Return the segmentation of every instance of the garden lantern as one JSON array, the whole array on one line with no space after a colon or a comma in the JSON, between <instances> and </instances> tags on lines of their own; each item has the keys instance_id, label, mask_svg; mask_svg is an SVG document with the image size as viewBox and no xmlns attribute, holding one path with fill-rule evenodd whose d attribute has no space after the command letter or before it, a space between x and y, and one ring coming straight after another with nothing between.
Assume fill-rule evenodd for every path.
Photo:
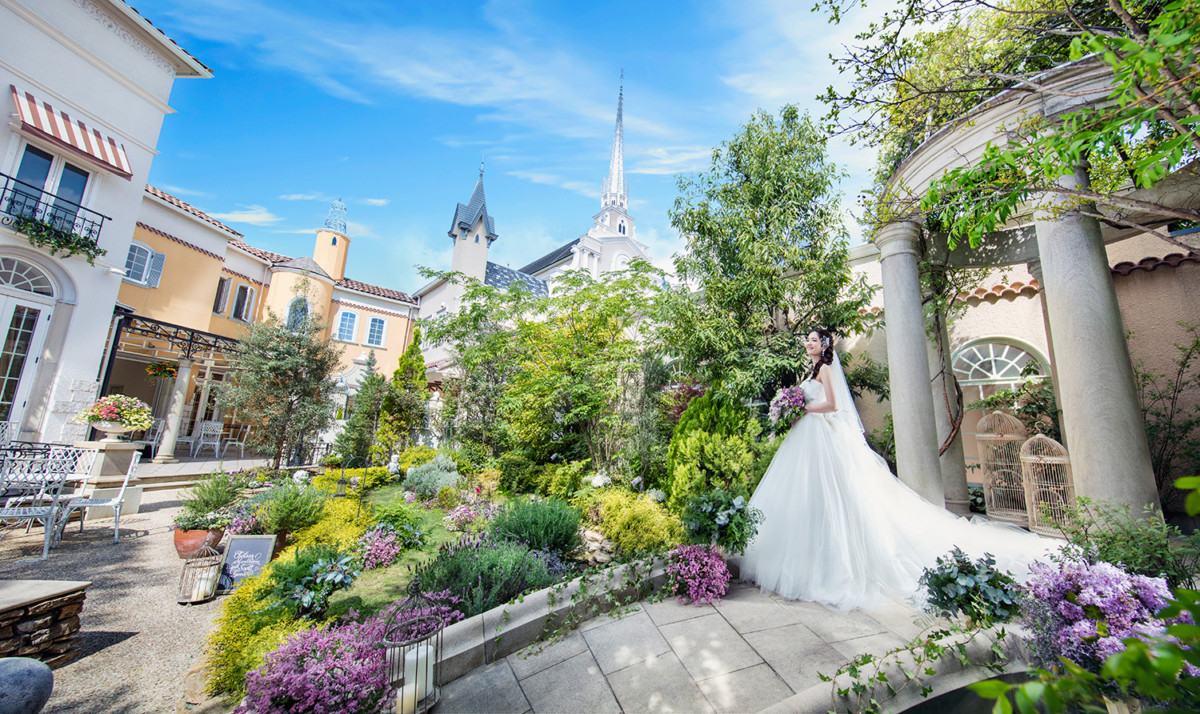
<instances>
[{"instance_id":1,"label":"garden lantern","mask_svg":"<svg viewBox=\"0 0 1200 714\"><path fill-rule=\"evenodd\" d=\"M344 475L344 470L343 475L337 482L335 497L340 498L346 496L346 490L348 482Z\"/></svg>"},{"instance_id":2,"label":"garden lantern","mask_svg":"<svg viewBox=\"0 0 1200 714\"><path fill-rule=\"evenodd\" d=\"M201 547L192 558L185 561L180 583L177 600L179 604L193 604L205 602L214 597L221 570L221 554L206 544Z\"/></svg>"},{"instance_id":3,"label":"garden lantern","mask_svg":"<svg viewBox=\"0 0 1200 714\"><path fill-rule=\"evenodd\" d=\"M1022 423L1014 417L999 411L995 411L978 421L976 438L980 448L980 461L982 468L983 486L987 515L990 519L1008 522L1025 527L1029 525L1025 488L1022 476L1020 456L1021 444L1026 440L1026 432Z\"/></svg>"},{"instance_id":4,"label":"garden lantern","mask_svg":"<svg viewBox=\"0 0 1200 714\"><path fill-rule=\"evenodd\" d=\"M383 639L389 680L397 689L397 714L423 714L433 708L440 700L439 672L442 653L444 622L442 617L433 613L432 604L419 595L409 601L409 606L398 610L391 617Z\"/></svg>"},{"instance_id":5,"label":"garden lantern","mask_svg":"<svg viewBox=\"0 0 1200 714\"><path fill-rule=\"evenodd\" d=\"M1074 502L1075 497L1071 467L1068 452L1060 443L1043 435L1035 435L1021 446L1020 457L1029 512L1029 526L1031 531L1042 535L1063 537L1055 524L1064 518L1067 510Z\"/></svg>"}]
</instances>

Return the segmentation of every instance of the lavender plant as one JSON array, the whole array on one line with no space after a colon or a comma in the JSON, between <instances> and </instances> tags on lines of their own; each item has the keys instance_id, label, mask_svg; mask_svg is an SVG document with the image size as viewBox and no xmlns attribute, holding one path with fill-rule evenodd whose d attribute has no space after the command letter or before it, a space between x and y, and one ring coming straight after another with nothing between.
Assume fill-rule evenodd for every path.
<instances>
[{"instance_id":1,"label":"lavender plant","mask_svg":"<svg viewBox=\"0 0 1200 714\"><path fill-rule=\"evenodd\" d=\"M676 594L681 603L690 602L697 606L718 602L727 591L727 587L731 576L722 557L706 546L694 545L678 546L667 555L667 587Z\"/></svg>"}]
</instances>

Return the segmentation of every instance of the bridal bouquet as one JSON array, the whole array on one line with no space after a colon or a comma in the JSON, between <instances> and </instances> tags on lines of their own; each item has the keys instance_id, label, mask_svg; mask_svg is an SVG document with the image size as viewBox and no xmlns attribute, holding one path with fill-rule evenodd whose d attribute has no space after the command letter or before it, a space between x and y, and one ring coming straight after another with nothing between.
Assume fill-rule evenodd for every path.
<instances>
[{"instance_id":1,"label":"bridal bouquet","mask_svg":"<svg viewBox=\"0 0 1200 714\"><path fill-rule=\"evenodd\" d=\"M771 401L768 414L772 425L776 430L787 428L798 418L804 415L806 406L805 399L802 389L798 384L794 386L782 388Z\"/></svg>"}]
</instances>

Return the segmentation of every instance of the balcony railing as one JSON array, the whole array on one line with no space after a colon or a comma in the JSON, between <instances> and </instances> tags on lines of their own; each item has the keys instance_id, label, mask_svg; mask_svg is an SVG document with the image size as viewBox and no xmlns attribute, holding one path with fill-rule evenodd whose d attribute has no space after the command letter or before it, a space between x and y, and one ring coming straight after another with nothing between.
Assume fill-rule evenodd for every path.
<instances>
[{"instance_id":1,"label":"balcony railing","mask_svg":"<svg viewBox=\"0 0 1200 714\"><path fill-rule=\"evenodd\" d=\"M100 233L107 216L82 207L76 203L4 174L0 173L0 225L5 225L29 236L32 243L48 246L52 252L83 253L92 257L102 253L98 247ZM50 239L44 237L47 232L57 234ZM35 230L41 237L34 237Z\"/></svg>"}]
</instances>

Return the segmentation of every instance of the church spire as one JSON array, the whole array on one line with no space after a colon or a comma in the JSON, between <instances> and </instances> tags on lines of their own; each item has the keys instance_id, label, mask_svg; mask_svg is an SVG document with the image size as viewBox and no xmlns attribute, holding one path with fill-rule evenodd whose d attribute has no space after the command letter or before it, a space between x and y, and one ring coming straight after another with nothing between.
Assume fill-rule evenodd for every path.
<instances>
[{"instance_id":1,"label":"church spire","mask_svg":"<svg viewBox=\"0 0 1200 714\"><path fill-rule=\"evenodd\" d=\"M617 207L626 210L628 203L628 183L624 176L623 157L623 84L624 70L622 69L615 128L609 171L605 178L602 193L602 208L609 207Z\"/></svg>"}]
</instances>

